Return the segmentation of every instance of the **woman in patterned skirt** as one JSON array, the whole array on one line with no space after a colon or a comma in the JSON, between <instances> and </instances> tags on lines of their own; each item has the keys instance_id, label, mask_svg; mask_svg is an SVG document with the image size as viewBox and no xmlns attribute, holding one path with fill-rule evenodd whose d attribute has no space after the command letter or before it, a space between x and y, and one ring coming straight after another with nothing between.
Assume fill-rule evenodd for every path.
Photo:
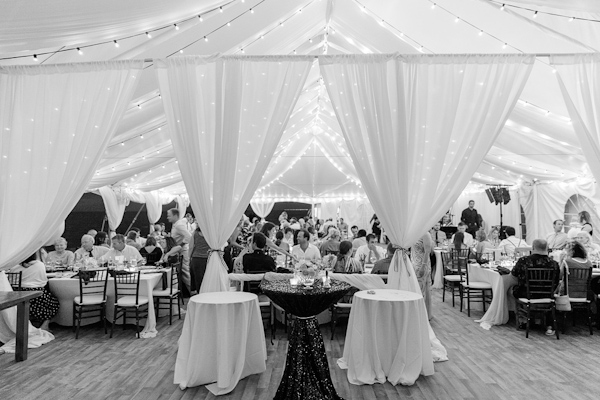
<instances>
[{"instance_id":1,"label":"woman in patterned skirt","mask_svg":"<svg viewBox=\"0 0 600 400\"><path fill-rule=\"evenodd\" d=\"M34 253L19 265L12 268L10 272L22 272L22 291L42 291L43 295L30 300L30 320L35 321L42 321L41 329L48 330L49 322L57 313L59 309L59 301L47 288L47 284L48 280L46 274L45 265L37 259L37 254Z\"/></svg>"},{"instance_id":2,"label":"woman in patterned skirt","mask_svg":"<svg viewBox=\"0 0 600 400\"><path fill-rule=\"evenodd\" d=\"M433 318L432 317L430 289L431 283L431 271L430 258L429 256L433 249L433 241L427 231L411 248L411 258L415 272L425 303L429 319Z\"/></svg>"}]
</instances>

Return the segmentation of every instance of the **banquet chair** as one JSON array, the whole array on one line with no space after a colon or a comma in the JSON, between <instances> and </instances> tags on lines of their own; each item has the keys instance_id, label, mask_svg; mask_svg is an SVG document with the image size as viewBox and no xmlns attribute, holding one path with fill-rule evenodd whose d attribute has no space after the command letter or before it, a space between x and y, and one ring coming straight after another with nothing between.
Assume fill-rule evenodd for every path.
<instances>
[{"instance_id":1,"label":"banquet chair","mask_svg":"<svg viewBox=\"0 0 600 400\"><path fill-rule=\"evenodd\" d=\"M261 312L261 316L264 324L265 320L269 321L271 332L271 345L275 337L275 307L274 303L270 299L270 298L263 294L260 288L261 281L245 281L242 286L244 292L255 293L258 297L259 307ZM259 274L263 274L270 271L256 271L253 273Z\"/></svg>"},{"instance_id":2,"label":"banquet chair","mask_svg":"<svg viewBox=\"0 0 600 400\"><path fill-rule=\"evenodd\" d=\"M87 270L85 271L80 271L78 275L79 281L79 295L73 298L73 328L76 334L76 339L78 339L82 319L99 318L104 326L104 333L107 334L106 319L106 302L107 298L106 294L108 278L108 270Z\"/></svg>"},{"instance_id":3,"label":"banquet chair","mask_svg":"<svg viewBox=\"0 0 600 400\"><path fill-rule=\"evenodd\" d=\"M455 289L459 288L458 292L460 296L460 289L459 285L462 280L462 277L459 273L459 264L467 265L466 264L469 254L469 249L462 249L458 251L455 249L451 249L447 252L441 252L442 258L443 278L444 284L442 297L444 303L445 299L445 294L446 290L451 291L453 307L455 306Z\"/></svg>"},{"instance_id":4,"label":"banquet chair","mask_svg":"<svg viewBox=\"0 0 600 400\"><path fill-rule=\"evenodd\" d=\"M591 268L570 268L568 276L565 280L570 302L573 322L573 326L575 326L575 309L585 309L587 313L588 323L588 327L591 335L593 336L591 304L591 282L592 272ZM562 314L563 326L562 332L564 335L566 328L566 316L569 311L559 311L559 314Z\"/></svg>"},{"instance_id":5,"label":"banquet chair","mask_svg":"<svg viewBox=\"0 0 600 400\"><path fill-rule=\"evenodd\" d=\"M532 312L551 312L553 319L553 327L555 331L557 340L559 337L556 320L556 313L554 297L554 293L556 289L555 278L555 274L559 272L552 269L540 268L528 268L526 275L526 286L527 294L526 298L520 298L516 299L517 329L519 329L519 315L523 315L527 318L526 329L526 338L528 338L530 325L531 315Z\"/></svg>"},{"instance_id":6,"label":"banquet chair","mask_svg":"<svg viewBox=\"0 0 600 400\"><path fill-rule=\"evenodd\" d=\"M173 302L176 298L178 309L178 318L181 319L181 306L184 303L181 290L179 290L179 284L181 272L181 262L171 264L170 285L165 289L154 289L152 293L157 319L159 315L159 311L168 307L169 313L169 325L172 325L172 316L173 312L172 310ZM165 299L164 303L160 301Z\"/></svg>"},{"instance_id":7,"label":"banquet chair","mask_svg":"<svg viewBox=\"0 0 600 400\"><path fill-rule=\"evenodd\" d=\"M458 263L459 275L462 278L460 284L460 310L462 313L463 307L463 301L466 296L468 316L470 318L471 302L477 303L481 301L483 308L484 315L486 310L486 301L491 302L492 294L492 285L486 282L476 281L471 281L469 275L469 269L467 264ZM489 297L487 294L489 291Z\"/></svg>"},{"instance_id":8,"label":"banquet chair","mask_svg":"<svg viewBox=\"0 0 600 400\"><path fill-rule=\"evenodd\" d=\"M6 275L11 286L14 292L15 291L20 291L22 287L22 271L18 272L6 272Z\"/></svg>"},{"instance_id":9,"label":"banquet chair","mask_svg":"<svg viewBox=\"0 0 600 400\"><path fill-rule=\"evenodd\" d=\"M336 303L330 306L331 316L331 340L333 340L334 336L335 329L339 316L342 315L346 317L349 317L351 311L352 303L353 298L355 293L359 291L359 289L355 287L351 287L349 291Z\"/></svg>"},{"instance_id":10,"label":"banquet chair","mask_svg":"<svg viewBox=\"0 0 600 400\"><path fill-rule=\"evenodd\" d=\"M115 295L114 315L111 328L110 338L112 338L115 324L117 319L121 316L123 317L123 328L125 330L127 311L135 311L137 337L140 338L139 321L140 317L146 317L148 312L149 302L148 296L139 296L140 284L140 271L133 273L115 273L114 277Z\"/></svg>"}]
</instances>

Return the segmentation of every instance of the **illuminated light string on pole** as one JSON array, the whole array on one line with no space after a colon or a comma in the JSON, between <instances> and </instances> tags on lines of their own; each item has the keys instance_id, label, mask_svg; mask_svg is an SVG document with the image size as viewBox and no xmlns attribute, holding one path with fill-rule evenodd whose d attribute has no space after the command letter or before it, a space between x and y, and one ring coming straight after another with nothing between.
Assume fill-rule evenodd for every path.
<instances>
[{"instance_id":1,"label":"illuminated light string on pole","mask_svg":"<svg viewBox=\"0 0 600 400\"><path fill-rule=\"evenodd\" d=\"M137 154L135 158L130 156L126 157L126 161L120 161L116 163L103 167L96 171L96 175L102 175L108 170L114 171L117 168L128 166L137 162L143 161L149 158L165 158L160 156L160 152L164 152L170 150L172 147L169 145L165 145L157 150L153 150L148 152L141 155Z\"/></svg>"},{"instance_id":2,"label":"illuminated light string on pole","mask_svg":"<svg viewBox=\"0 0 600 400\"><path fill-rule=\"evenodd\" d=\"M540 10L533 9L528 7L515 5L511 4L507 4L501 1L489 0L489 2L494 4L498 6L500 11L504 11L506 9L515 9L527 11L531 12L531 17L535 18L539 15L548 15L550 16L564 18L568 20L568 22L572 22L575 20L590 22L600 22L598 19L570 16L554 12L548 12Z\"/></svg>"},{"instance_id":3,"label":"illuminated light string on pole","mask_svg":"<svg viewBox=\"0 0 600 400\"><path fill-rule=\"evenodd\" d=\"M107 149L111 149L116 147L119 146L125 146L125 144L130 142L134 140L145 139L145 134L146 136L156 131L162 131L162 128L166 126L166 122L167 121L163 122L157 127L150 129L149 129L142 133L138 134L137 133L129 137L119 140L118 143L110 144L107 148Z\"/></svg>"}]
</instances>

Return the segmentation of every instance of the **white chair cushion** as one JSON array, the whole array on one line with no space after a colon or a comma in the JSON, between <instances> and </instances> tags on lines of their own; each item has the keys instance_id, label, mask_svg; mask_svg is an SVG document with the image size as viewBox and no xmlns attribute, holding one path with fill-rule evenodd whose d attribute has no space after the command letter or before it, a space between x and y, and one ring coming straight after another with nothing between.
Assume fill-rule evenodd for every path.
<instances>
[{"instance_id":1,"label":"white chair cushion","mask_svg":"<svg viewBox=\"0 0 600 400\"><path fill-rule=\"evenodd\" d=\"M536 304L543 304L547 303L548 304L554 302L554 300L552 299L547 298L541 299L533 299L529 300L526 298L519 298L518 300L521 302L525 303Z\"/></svg>"},{"instance_id":2,"label":"white chair cushion","mask_svg":"<svg viewBox=\"0 0 600 400\"><path fill-rule=\"evenodd\" d=\"M571 303L588 303L591 301L586 298L571 298L569 299Z\"/></svg>"},{"instance_id":3,"label":"white chair cushion","mask_svg":"<svg viewBox=\"0 0 600 400\"><path fill-rule=\"evenodd\" d=\"M154 297L169 297L171 296L170 289L162 289L158 290L153 290L152 294L153 294ZM173 292L174 295L178 293L179 291L179 289L174 289Z\"/></svg>"},{"instance_id":4,"label":"white chair cushion","mask_svg":"<svg viewBox=\"0 0 600 400\"><path fill-rule=\"evenodd\" d=\"M351 308L352 306L352 304L350 303L339 303L335 304L335 307L342 308Z\"/></svg>"},{"instance_id":5,"label":"white chair cushion","mask_svg":"<svg viewBox=\"0 0 600 400\"><path fill-rule=\"evenodd\" d=\"M115 303L119 306L130 307L130 306L143 305L148 303L148 297L144 296L139 296L138 298L138 302L137 304L135 303L136 297L132 295L130 296L124 296L118 299L117 303Z\"/></svg>"},{"instance_id":6,"label":"white chair cushion","mask_svg":"<svg viewBox=\"0 0 600 400\"><path fill-rule=\"evenodd\" d=\"M462 280L460 275L447 275L443 277L445 278L444 279L448 281L454 282L458 282Z\"/></svg>"},{"instance_id":7,"label":"white chair cushion","mask_svg":"<svg viewBox=\"0 0 600 400\"><path fill-rule=\"evenodd\" d=\"M471 289L487 289L491 290L492 288L491 284L484 282L474 281L470 281L468 286L466 282L461 282L462 287L467 287Z\"/></svg>"},{"instance_id":8,"label":"white chair cushion","mask_svg":"<svg viewBox=\"0 0 600 400\"><path fill-rule=\"evenodd\" d=\"M81 297L77 295L74 299L74 303L78 304L79 305L97 305L101 304L106 301L105 297L102 295L84 295L83 297L83 301L81 301Z\"/></svg>"}]
</instances>

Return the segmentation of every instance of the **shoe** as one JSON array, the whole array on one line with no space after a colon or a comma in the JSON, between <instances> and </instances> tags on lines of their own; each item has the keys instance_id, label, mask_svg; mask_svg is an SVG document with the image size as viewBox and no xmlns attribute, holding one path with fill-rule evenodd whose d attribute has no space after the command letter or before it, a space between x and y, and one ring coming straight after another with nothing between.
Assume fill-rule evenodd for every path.
<instances>
[{"instance_id":1,"label":"shoe","mask_svg":"<svg viewBox=\"0 0 600 400\"><path fill-rule=\"evenodd\" d=\"M547 329L545 333L547 336L551 336L555 335L555 331L551 328L553 327L547 327Z\"/></svg>"}]
</instances>

